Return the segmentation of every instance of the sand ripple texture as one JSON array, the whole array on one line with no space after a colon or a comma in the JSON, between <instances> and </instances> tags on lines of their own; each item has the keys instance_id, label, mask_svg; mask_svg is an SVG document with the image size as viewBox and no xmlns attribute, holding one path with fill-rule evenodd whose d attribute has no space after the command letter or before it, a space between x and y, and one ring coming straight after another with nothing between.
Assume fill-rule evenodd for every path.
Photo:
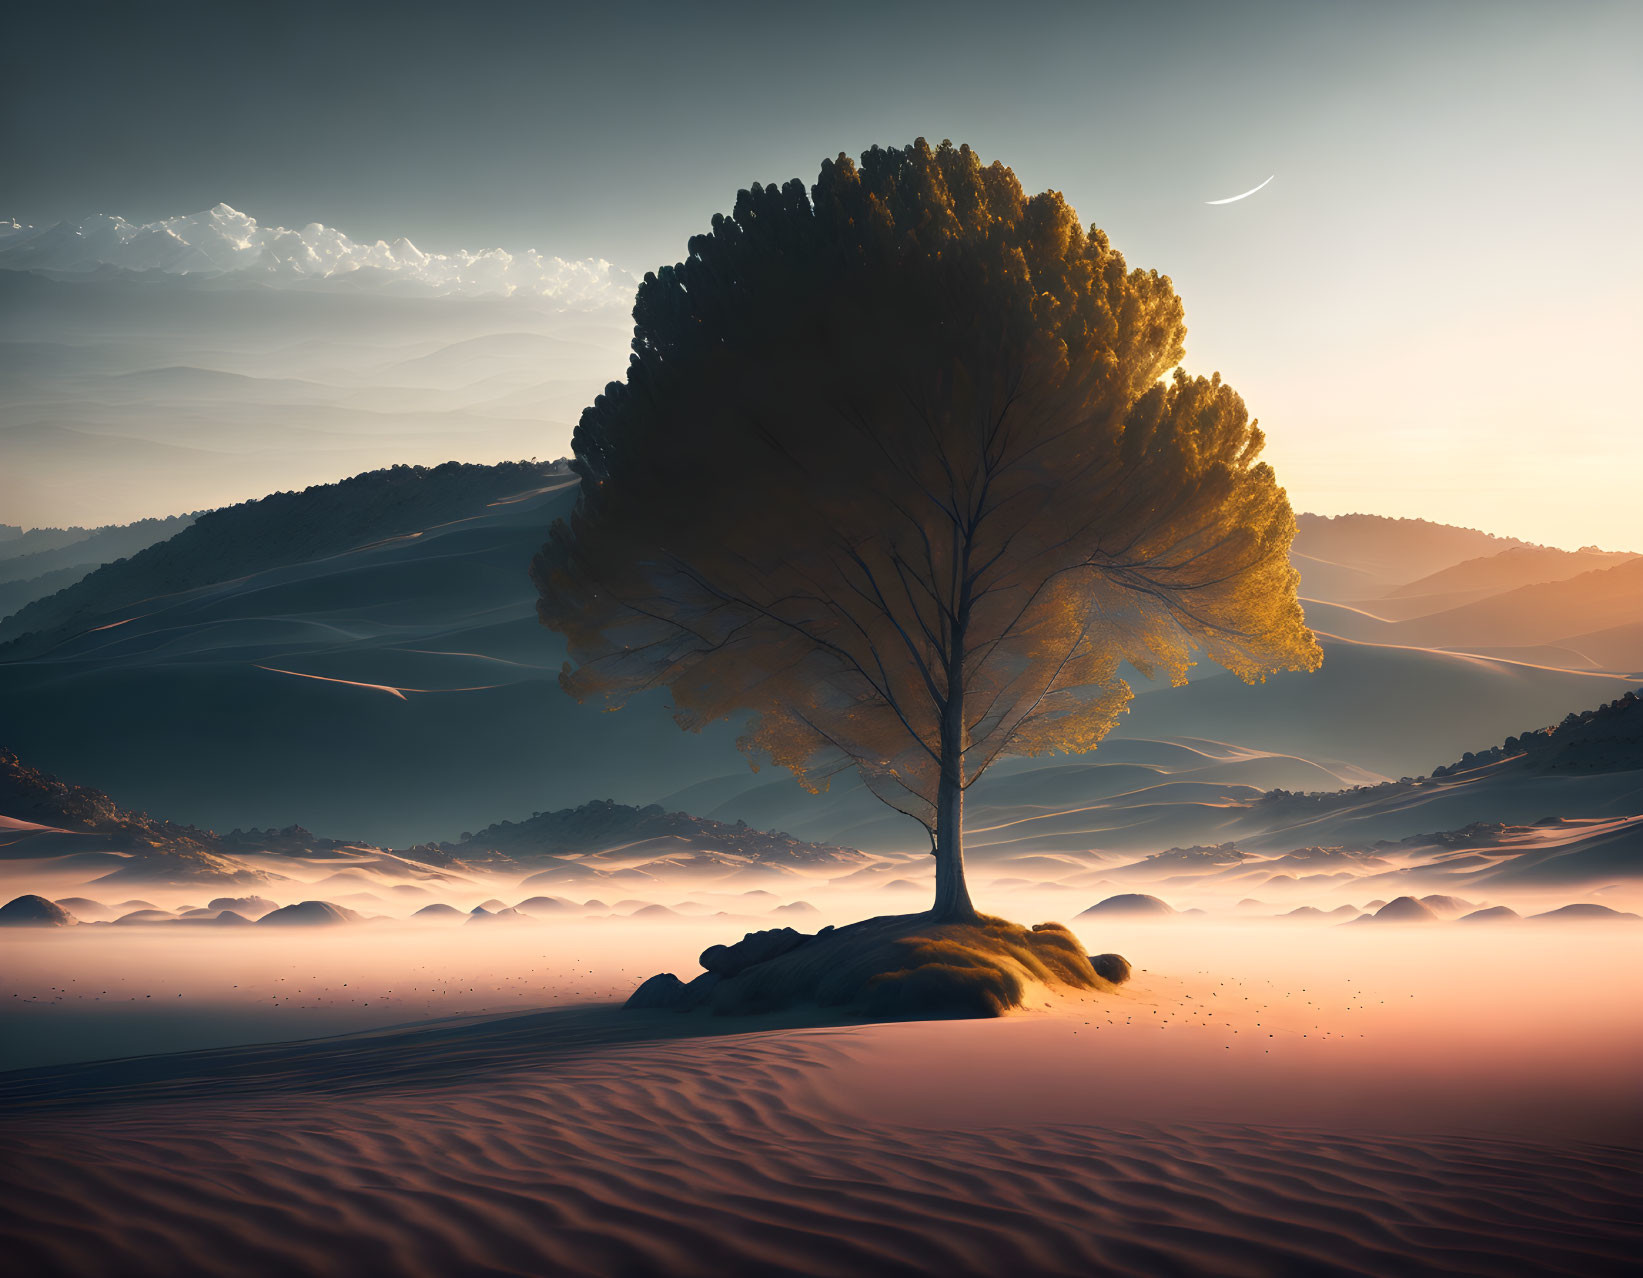
<instances>
[{"instance_id":1,"label":"sand ripple texture","mask_svg":"<svg viewBox=\"0 0 1643 1278\"><path fill-rule=\"evenodd\" d=\"M828 1080L861 1030L804 1029L677 1040L594 1015L515 1019L489 1028L192 1054L129 1065L76 1067L0 1077L0 1199L7 1272L30 1275L664 1275L1003 1275L1632 1274L1643 1249L1643 1160L1635 1150L1469 1138L1343 1137L1298 1130L1224 1126L987 1126L982 1096L973 1129L934 1131L863 1119Z\"/></svg>"}]
</instances>

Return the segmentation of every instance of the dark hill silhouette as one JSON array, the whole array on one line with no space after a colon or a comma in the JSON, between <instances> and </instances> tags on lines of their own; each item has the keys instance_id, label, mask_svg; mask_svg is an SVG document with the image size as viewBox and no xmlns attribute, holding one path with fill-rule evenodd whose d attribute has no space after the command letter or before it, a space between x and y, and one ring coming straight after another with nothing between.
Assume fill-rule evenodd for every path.
<instances>
[{"instance_id":1,"label":"dark hill silhouette","mask_svg":"<svg viewBox=\"0 0 1643 1278\"><path fill-rule=\"evenodd\" d=\"M71 566L48 571L26 579L0 582L0 619L7 617L32 602L66 588L83 578L90 569L84 566Z\"/></svg>"},{"instance_id":2,"label":"dark hill silhouette","mask_svg":"<svg viewBox=\"0 0 1643 1278\"><path fill-rule=\"evenodd\" d=\"M788 834L754 829L741 822L734 825L665 810L660 804L634 808L607 800L587 803L576 808L540 813L520 822L500 822L444 848L475 864L483 861L485 853L502 853L522 864L570 854L593 854L615 846L626 846L649 840L677 840L683 845L709 845L716 850L757 861L791 865L844 863L861 859L854 849L803 842Z\"/></svg>"},{"instance_id":3,"label":"dark hill silhouette","mask_svg":"<svg viewBox=\"0 0 1643 1278\"><path fill-rule=\"evenodd\" d=\"M1643 768L1643 699L1630 690L1618 699L1590 710L1566 715L1558 724L1507 737L1503 743L1480 752L1466 751L1457 762L1436 767L1430 775L1377 785L1299 794L1278 788L1259 797L1244 820L1271 835L1306 836L1316 841L1396 839L1409 836L1412 823L1424 822L1424 830L1478 828L1474 823L1528 823L1555 816L1619 816L1637 813L1638 774Z\"/></svg>"},{"instance_id":4,"label":"dark hill silhouette","mask_svg":"<svg viewBox=\"0 0 1643 1278\"><path fill-rule=\"evenodd\" d=\"M202 846L216 838L212 833L119 807L106 793L87 787L70 784L24 763L15 752L0 747L0 815L54 829L103 835L120 844L156 844L168 841L190 842Z\"/></svg>"},{"instance_id":5,"label":"dark hill silhouette","mask_svg":"<svg viewBox=\"0 0 1643 1278\"><path fill-rule=\"evenodd\" d=\"M244 857L288 856L305 862L335 858L382 873L426 880L453 880L476 869L518 873L550 867L598 876L607 854L615 850L617 868L644 860L665 860L670 870L696 870L722 878L745 864L791 873L794 868L857 869L867 858L852 848L803 842L787 834L699 818L653 805L644 808L600 801L493 825L457 844L422 844L394 852L354 840L320 837L300 826L220 833L155 818L120 807L104 792L69 784L22 763L15 754L0 749L0 816L42 828L9 830L0 850L8 858L95 858L109 871L100 881L110 883L199 884L261 884L280 879L279 873L253 868ZM275 902L253 895L213 898L208 908L265 916L275 911ZM378 881L351 869L331 876L320 885L376 886ZM537 897L521 903L526 912L552 912L570 907L559 898ZM508 907L494 899L484 904L497 913Z\"/></svg>"},{"instance_id":6,"label":"dark hill silhouette","mask_svg":"<svg viewBox=\"0 0 1643 1278\"><path fill-rule=\"evenodd\" d=\"M307 562L351 550L370 540L412 533L444 519L458 519L495 500L555 481L552 466L523 462L487 466L450 462L438 467L396 466L296 492L283 492L203 514L181 532L120 562L97 570L72 587L30 605L0 624L0 640L13 643L13 657L41 651L78 629L98 624L112 612L274 568Z\"/></svg>"},{"instance_id":7,"label":"dark hill silhouette","mask_svg":"<svg viewBox=\"0 0 1643 1278\"><path fill-rule=\"evenodd\" d=\"M41 527L26 529L19 525L0 523L0 562L19 556L67 547L88 537L93 530L84 527L52 528Z\"/></svg>"},{"instance_id":8,"label":"dark hill silhouette","mask_svg":"<svg viewBox=\"0 0 1643 1278\"><path fill-rule=\"evenodd\" d=\"M1539 774L1632 771L1643 769L1643 698L1630 691L1614 701L1591 710L1567 715L1560 723L1507 738L1502 744L1480 753L1467 752L1458 762L1434 769L1433 776L1441 777L1517 759L1523 768Z\"/></svg>"},{"instance_id":9,"label":"dark hill silhouette","mask_svg":"<svg viewBox=\"0 0 1643 1278\"><path fill-rule=\"evenodd\" d=\"M505 813L577 804L598 793L635 803L747 766L734 749L734 725L689 738L678 733L662 695L640 698L619 716L575 703L556 684L563 646L537 624L527 566L548 525L569 505L570 479L543 486L538 466L521 489L518 467L453 468L449 499L412 504L426 524L406 533L407 511L391 504L371 523L347 511L348 536L272 523L268 542L247 547L258 562L280 557L281 566L201 584L220 565L197 538L185 591L84 618L45 645L38 639L0 649L0 694L9 742L35 762L201 825L283 827L299 820L318 829L351 831L383 845L454 836ZM136 576L111 594L136 597L153 586L137 557L100 572ZM212 526L211 517L147 554L170 555ZM341 484L310 513L318 520L341 502ZM255 507L222 512L266 523ZM346 734L319 730L340 716L348 721ZM317 546L358 547L309 559ZM426 491L439 472L427 472L411 487ZM490 474L481 482L462 478L474 469ZM84 602L95 582L74 588ZM104 730L117 717L121 733Z\"/></svg>"},{"instance_id":10,"label":"dark hill silhouette","mask_svg":"<svg viewBox=\"0 0 1643 1278\"><path fill-rule=\"evenodd\" d=\"M264 916L258 922L258 926L332 926L360 921L360 916L354 911L326 901L314 900L298 903L275 910Z\"/></svg>"},{"instance_id":11,"label":"dark hill silhouette","mask_svg":"<svg viewBox=\"0 0 1643 1278\"><path fill-rule=\"evenodd\" d=\"M34 529L10 542L0 542L0 582L18 582L60 569L80 568L83 572L137 553L180 532L192 524L197 515L185 514L94 528Z\"/></svg>"},{"instance_id":12,"label":"dark hill silhouette","mask_svg":"<svg viewBox=\"0 0 1643 1278\"><path fill-rule=\"evenodd\" d=\"M57 927L73 925L77 920L69 911L59 904L37 895L22 895L0 907L0 926L13 927Z\"/></svg>"},{"instance_id":13,"label":"dark hill silhouette","mask_svg":"<svg viewBox=\"0 0 1643 1278\"><path fill-rule=\"evenodd\" d=\"M0 621L8 617L30 603L72 586L97 567L126 557L170 537L193 523L194 515L180 515L94 529L34 530L9 544L0 544ZM49 540L31 544L35 533L57 533L72 540L60 546ZM40 548L8 554L15 546L37 544Z\"/></svg>"}]
</instances>

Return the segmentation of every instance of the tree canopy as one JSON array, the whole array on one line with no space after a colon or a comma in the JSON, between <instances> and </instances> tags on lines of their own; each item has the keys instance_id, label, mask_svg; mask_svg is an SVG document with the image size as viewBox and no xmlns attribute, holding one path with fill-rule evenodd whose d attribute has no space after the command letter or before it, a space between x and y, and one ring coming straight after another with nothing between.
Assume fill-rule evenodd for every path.
<instances>
[{"instance_id":1,"label":"tree canopy","mask_svg":"<svg viewBox=\"0 0 1643 1278\"><path fill-rule=\"evenodd\" d=\"M952 144L922 141L825 162L815 185L753 186L688 245L686 261L646 276L637 294L631 366L583 415L573 439L581 498L532 563L541 620L568 639L565 689L618 703L643 688L670 688L682 727L748 714L745 751L788 768L812 788L852 765L876 795L926 825L937 861L937 915L972 914L962 868L962 793L1000 756L1093 750L1132 698L1122 668L1178 683L1203 658L1253 682L1276 670L1316 668L1322 657L1302 617L1288 556L1295 521L1240 397L1220 380L1182 373L1184 310L1167 276L1129 268L1097 227L1083 228L1059 192L1026 196L1011 170Z\"/></svg>"}]
</instances>

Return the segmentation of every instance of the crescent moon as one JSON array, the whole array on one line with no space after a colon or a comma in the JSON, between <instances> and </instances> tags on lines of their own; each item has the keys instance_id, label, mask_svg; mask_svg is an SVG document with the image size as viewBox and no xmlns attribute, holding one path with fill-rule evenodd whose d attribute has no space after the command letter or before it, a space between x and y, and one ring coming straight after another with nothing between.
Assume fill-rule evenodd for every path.
<instances>
[{"instance_id":1,"label":"crescent moon","mask_svg":"<svg viewBox=\"0 0 1643 1278\"><path fill-rule=\"evenodd\" d=\"M1257 186L1239 195L1220 200L1204 201L1208 205L1224 205L1239 201L1258 192L1271 182L1277 176L1273 174Z\"/></svg>"}]
</instances>

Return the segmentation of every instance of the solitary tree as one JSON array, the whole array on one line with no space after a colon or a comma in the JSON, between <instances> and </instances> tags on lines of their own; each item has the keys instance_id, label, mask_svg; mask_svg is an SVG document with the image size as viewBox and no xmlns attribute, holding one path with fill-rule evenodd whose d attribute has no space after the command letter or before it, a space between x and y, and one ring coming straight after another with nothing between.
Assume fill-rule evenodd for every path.
<instances>
[{"instance_id":1,"label":"solitary tree","mask_svg":"<svg viewBox=\"0 0 1643 1278\"><path fill-rule=\"evenodd\" d=\"M1185 333L1181 304L1166 276L1128 268L1098 228L1084 229L1058 192L1027 197L1010 169L947 143L933 149L923 142L825 163L809 195L798 181L740 192L732 214L689 242L687 260L647 276L638 292L629 373L587 408L573 437L581 496L532 564L541 620L568 639L563 687L617 705L639 690L666 685L683 728L747 714L743 750L789 768L812 789L851 765L877 796L925 825L936 861L935 918L973 919L962 861L963 794L1000 755L1092 751L1132 697L1122 667L1180 684L1200 654L1250 682L1279 669L1316 669L1322 657L1303 621L1287 556L1295 522L1240 398L1224 383L1176 372Z\"/></svg>"}]
</instances>

